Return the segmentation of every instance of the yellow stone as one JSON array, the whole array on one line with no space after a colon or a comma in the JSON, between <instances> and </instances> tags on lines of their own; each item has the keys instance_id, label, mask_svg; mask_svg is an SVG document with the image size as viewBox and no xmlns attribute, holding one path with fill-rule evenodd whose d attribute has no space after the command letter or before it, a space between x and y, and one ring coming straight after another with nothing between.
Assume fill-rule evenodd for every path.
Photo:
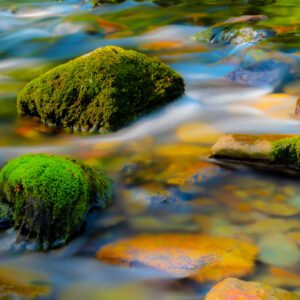
<instances>
[{"instance_id":1,"label":"yellow stone","mask_svg":"<svg viewBox=\"0 0 300 300\"><path fill-rule=\"evenodd\" d=\"M165 272L169 274L173 277L180 278L189 277L199 282L218 281L230 276L244 276L253 272L254 266L254 260L258 253L257 247L251 244L228 238L195 234L156 234L140 235L127 239L114 242L105 246L98 251L97 258L105 262L115 264L131 266L135 264L138 266L143 266Z\"/></svg>"}]
</instances>

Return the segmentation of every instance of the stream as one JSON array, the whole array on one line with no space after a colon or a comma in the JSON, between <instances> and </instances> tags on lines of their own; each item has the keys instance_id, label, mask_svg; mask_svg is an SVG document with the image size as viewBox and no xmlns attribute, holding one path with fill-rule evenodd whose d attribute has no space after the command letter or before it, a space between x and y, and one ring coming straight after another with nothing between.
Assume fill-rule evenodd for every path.
<instances>
[{"instance_id":1,"label":"stream","mask_svg":"<svg viewBox=\"0 0 300 300\"><path fill-rule=\"evenodd\" d=\"M215 282L196 282L133 264L129 266L112 265L97 259L96 254L101 247L113 241L138 234L169 233L198 233L253 243L260 248L254 271L245 278L300 293L300 189L298 175L272 170L261 170L229 161L218 161L209 157L211 147L223 133L280 134L300 134L300 123L294 112L297 99L300 95L300 0L252 0L162 1L164 5L151 2L129 0L116 4L105 4L94 7L89 1L71 0L58 1L20 0L0 0L0 165L5 164L9 159L25 153L51 153L69 155L80 158L92 165L100 164L115 182L114 204L104 212L93 211L82 233L64 247L46 252L35 252L17 243L14 230L0 231L0 280L16 276L20 280L47 289L38 295L20 291L16 294L3 288L3 299L32 299L94 300L131 299L148 300L159 299L190 300L203 299ZM35 119L18 116L16 104L17 93L32 79L58 65L107 44L136 50L160 59L181 74L185 80L186 92L180 99L114 133L102 135L70 133L45 126ZM276 30L278 37L258 43L247 43L240 45L220 45L195 41L191 37L202 30L232 18L246 15L261 15L269 17L262 22ZM231 80L233 72L244 72L239 80ZM255 63L258 67L250 72L248 66ZM267 66L262 66L261 61L267 61Z\"/></svg>"}]
</instances>

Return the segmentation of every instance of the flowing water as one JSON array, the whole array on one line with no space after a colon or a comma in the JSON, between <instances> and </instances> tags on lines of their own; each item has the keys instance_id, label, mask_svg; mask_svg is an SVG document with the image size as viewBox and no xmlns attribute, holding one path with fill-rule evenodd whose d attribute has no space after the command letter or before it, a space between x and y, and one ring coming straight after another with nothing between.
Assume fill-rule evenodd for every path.
<instances>
[{"instance_id":1,"label":"flowing water","mask_svg":"<svg viewBox=\"0 0 300 300\"><path fill-rule=\"evenodd\" d=\"M63 248L44 253L27 251L15 243L15 234L13 230L0 233L0 280L19 272L26 272L30 282L39 285L46 284L50 288L41 299L203 299L213 283L197 284L193 281L172 278L168 275L139 266L127 267L112 266L96 259L96 252L108 242L139 233L176 232L195 232L253 242L262 250L250 279L295 291L300 290L300 190L298 176L257 170L244 166L216 161L209 158L210 147L223 133L263 133L300 134L300 124L294 113L296 100L300 93L300 0L277 0L263 1L255 0L161 1L165 5L160 6L150 1L137 2L130 0L117 4L104 4L95 8L87 1L52 1L0 0L0 160L3 165L9 158L28 152L60 153L79 157L91 164L101 163L107 172L115 181L116 189L113 206L106 211L92 213L82 234ZM121 131L106 135L89 135L71 134L47 128L35 120L17 116L16 96L27 82L55 66L104 45L115 45L138 50L151 56L156 56L183 75L186 86L185 95L170 105L137 121ZM269 17L262 23L275 29L279 36L258 44L250 43L237 46L224 46L197 42L191 39L194 34L212 25L243 15L263 15ZM244 84L228 80L230 73L265 59L268 64L267 68L259 68L243 76ZM6 291L5 299L22 299L27 296L17 296Z\"/></svg>"}]
</instances>

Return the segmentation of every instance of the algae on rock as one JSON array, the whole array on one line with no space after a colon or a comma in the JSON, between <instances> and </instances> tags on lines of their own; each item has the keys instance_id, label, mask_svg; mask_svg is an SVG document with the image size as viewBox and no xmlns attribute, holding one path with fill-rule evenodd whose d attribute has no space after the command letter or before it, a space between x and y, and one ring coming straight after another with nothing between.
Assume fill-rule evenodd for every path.
<instances>
[{"instance_id":1,"label":"algae on rock","mask_svg":"<svg viewBox=\"0 0 300 300\"><path fill-rule=\"evenodd\" d=\"M154 110L161 106L174 100L184 93L184 82L180 75L163 63L155 59L150 58L145 55L132 50L127 50L117 47L109 46L94 51L53 69L32 81L22 90L18 97L18 109L21 114L39 117L43 123L64 128L70 128L75 131L106 132L116 130L133 121L142 115Z\"/></svg>"},{"instance_id":2,"label":"algae on rock","mask_svg":"<svg viewBox=\"0 0 300 300\"><path fill-rule=\"evenodd\" d=\"M2 208L4 204L8 205L13 212L12 218L11 222L25 240L36 242L39 248L46 249L63 245L81 229L90 208L94 206L98 206L103 208L108 204L111 197L111 192L110 179L100 171L84 164L80 161L58 156L42 154L29 154L14 159L6 164L0 173L1 209L1 214L3 214Z\"/></svg>"}]
</instances>

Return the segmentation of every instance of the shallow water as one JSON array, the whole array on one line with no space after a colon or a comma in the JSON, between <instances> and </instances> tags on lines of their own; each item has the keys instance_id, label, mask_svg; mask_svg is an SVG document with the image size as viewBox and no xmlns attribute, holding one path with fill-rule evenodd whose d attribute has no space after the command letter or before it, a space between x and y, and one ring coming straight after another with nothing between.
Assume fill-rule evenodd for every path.
<instances>
[{"instance_id":1,"label":"shallow water","mask_svg":"<svg viewBox=\"0 0 300 300\"><path fill-rule=\"evenodd\" d=\"M208 158L211 145L224 133L300 133L300 124L294 113L296 99L300 94L300 8L298 0L248 1L217 0L213 1L175 1L173 6L162 7L147 1L142 2L128 1L114 5L107 4L94 8L86 1L11 1L1 0L0 6L0 160L2 164L12 157L29 152L44 152L66 154L82 158L91 164L101 163L116 183L115 203L107 212L93 212L83 233L64 248L44 253L25 251L15 244L14 231L0 232L0 266L12 268L5 272L32 271L37 273L30 282L49 285L51 289L40 299L117 299L121 297L131 299L203 299L212 284L197 284L188 280L176 280L168 275L141 267L116 267L97 261L95 256L100 247L111 241L139 233L166 232L196 232L250 241L264 249L259 256L254 273L247 278L291 290L300 290L300 243L292 239L293 233L300 233L300 209L298 176L266 170L262 171L230 163L221 163ZM56 65L104 45L116 45L138 50L161 59L183 75L187 91L181 99L115 133L102 136L71 134L47 128L35 120L18 117L16 107L16 95L28 81ZM211 25L246 14L261 14L270 17L264 23L277 31L281 36L258 44L246 44L239 46L221 46L195 42L191 36ZM244 85L226 80L229 73L267 58L276 61L263 76L257 72ZM281 247L283 243L293 244L288 250ZM6 299L20 299L25 297L12 295ZM0 279L7 274L0 270Z\"/></svg>"}]
</instances>

